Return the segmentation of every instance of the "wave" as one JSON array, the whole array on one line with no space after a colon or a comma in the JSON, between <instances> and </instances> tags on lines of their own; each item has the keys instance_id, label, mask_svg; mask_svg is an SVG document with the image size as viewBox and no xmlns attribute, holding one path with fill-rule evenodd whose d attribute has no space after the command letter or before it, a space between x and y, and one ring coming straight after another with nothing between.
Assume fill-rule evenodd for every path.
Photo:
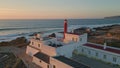
<instances>
[{"instance_id":1,"label":"wave","mask_svg":"<svg viewBox=\"0 0 120 68\"><path fill-rule=\"evenodd\" d=\"M11 30L17 30L26 29L30 29L28 28L1 28L0 31L4 31Z\"/></svg>"},{"instance_id":2,"label":"wave","mask_svg":"<svg viewBox=\"0 0 120 68\"><path fill-rule=\"evenodd\" d=\"M25 38L29 40L29 35L33 34L35 32L30 32L28 33L24 33L16 34L12 34L4 35L0 36L0 42L6 41L10 41L19 37L27 37Z\"/></svg>"},{"instance_id":3,"label":"wave","mask_svg":"<svg viewBox=\"0 0 120 68\"><path fill-rule=\"evenodd\" d=\"M9 34L8 35L4 35L4 36L3 35L0 36L0 43L1 41L8 41L17 38L17 37L20 37L23 36L27 38L29 38L29 35L30 35L36 32L37 33L37 32L45 32L46 33L46 32L49 33L49 32L60 32L60 31L63 31L63 27L60 28L58 26L57 28L51 28L51 27L30 27L30 28L25 28L25 27L22 27L22 28L0 28L0 31L5 31L6 32L6 31L8 32L7 30L18 30L19 31L19 33ZM114 23L114 24L96 24L96 25L72 25L68 27L68 31L71 31L71 29L81 28L80 27L89 27L89 28L102 27L102 26L109 26L110 25L120 24L120 23ZM33 29L33 31L26 33L27 32L26 29L30 29L30 30ZM20 32L20 30L25 30L25 32ZM37 28L38 30L36 30ZM35 31L36 30L36 31Z\"/></svg>"},{"instance_id":4,"label":"wave","mask_svg":"<svg viewBox=\"0 0 120 68\"><path fill-rule=\"evenodd\" d=\"M42 29L40 28L45 29L51 30L56 29L60 29L62 28L57 28L45 27L33 27L29 28L0 28L0 31L4 31L11 30L18 30L31 29Z\"/></svg>"}]
</instances>

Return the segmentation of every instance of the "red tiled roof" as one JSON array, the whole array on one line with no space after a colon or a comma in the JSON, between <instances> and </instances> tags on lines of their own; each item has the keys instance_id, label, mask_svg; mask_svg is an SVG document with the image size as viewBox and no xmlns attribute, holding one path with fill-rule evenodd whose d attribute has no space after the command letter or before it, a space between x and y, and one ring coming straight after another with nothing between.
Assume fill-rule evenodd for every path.
<instances>
[{"instance_id":1,"label":"red tiled roof","mask_svg":"<svg viewBox=\"0 0 120 68\"><path fill-rule=\"evenodd\" d=\"M115 53L120 54L120 50L111 48L108 48L104 49L104 46L98 46L94 44L87 43L83 45L86 46L98 49L111 52Z\"/></svg>"}]
</instances>

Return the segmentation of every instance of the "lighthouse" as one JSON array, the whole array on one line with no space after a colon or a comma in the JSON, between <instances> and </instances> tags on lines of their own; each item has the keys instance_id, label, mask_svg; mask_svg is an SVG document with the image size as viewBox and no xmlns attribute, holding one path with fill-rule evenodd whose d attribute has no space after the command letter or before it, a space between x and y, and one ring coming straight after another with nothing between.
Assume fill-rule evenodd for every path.
<instances>
[{"instance_id":1,"label":"lighthouse","mask_svg":"<svg viewBox=\"0 0 120 68\"><path fill-rule=\"evenodd\" d=\"M65 37L65 33L67 33L67 19L65 19L64 22L64 39Z\"/></svg>"}]
</instances>

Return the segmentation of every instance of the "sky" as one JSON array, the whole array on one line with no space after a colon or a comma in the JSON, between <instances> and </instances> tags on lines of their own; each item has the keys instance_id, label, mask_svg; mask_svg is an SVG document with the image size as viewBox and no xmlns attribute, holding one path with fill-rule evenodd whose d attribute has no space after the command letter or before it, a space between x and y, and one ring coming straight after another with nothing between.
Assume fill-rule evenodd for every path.
<instances>
[{"instance_id":1,"label":"sky","mask_svg":"<svg viewBox=\"0 0 120 68\"><path fill-rule=\"evenodd\" d=\"M103 18L107 16L113 16L120 15L120 0L0 0L0 19L62 19L66 18L71 19L82 19L86 18L84 19L99 18Z\"/></svg>"}]
</instances>

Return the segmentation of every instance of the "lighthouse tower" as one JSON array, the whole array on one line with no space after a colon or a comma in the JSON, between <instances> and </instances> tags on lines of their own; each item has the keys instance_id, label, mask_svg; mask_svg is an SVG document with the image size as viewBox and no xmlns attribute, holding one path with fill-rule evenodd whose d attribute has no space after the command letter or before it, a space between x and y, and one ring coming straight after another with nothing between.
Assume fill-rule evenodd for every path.
<instances>
[{"instance_id":1,"label":"lighthouse tower","mask_svg":"<svg viewBox=\"0 0 120 68\"><path fill-rule=\"evenodd\" d=\"M65 37L65 33L67 33L67 19L65 19L64 22L64 39Z\"/></svg>"}]
</instances>

